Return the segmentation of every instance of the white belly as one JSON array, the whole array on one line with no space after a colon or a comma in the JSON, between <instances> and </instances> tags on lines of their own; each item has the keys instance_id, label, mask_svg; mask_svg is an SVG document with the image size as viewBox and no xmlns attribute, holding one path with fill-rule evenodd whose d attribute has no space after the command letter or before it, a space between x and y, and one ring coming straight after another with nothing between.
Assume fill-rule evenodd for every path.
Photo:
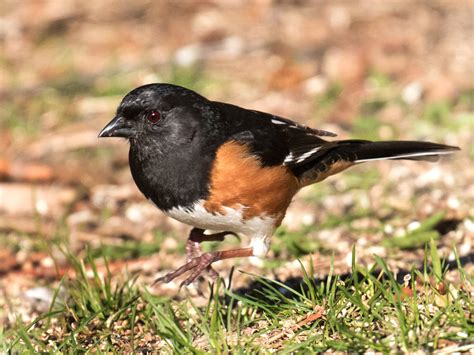
<instances>
[{"instance_id":1,"label":"white belly","mask_svg":"<svg viewBox=\"0 0 474 355\"><path fill-rule=\"evenodd\" d=\"M190 208L185 208L179 207L163 212L168 216L188 225L205 230L220 231L229 231L246 235L251 238L251 246L254 250L254 255L262 257L267 253L269 246L271 237L275 229L275 218L269 217L255 217L248 219L243 219L244 205L238 209L234 209L229 207L223 207L224 213L209 213L203 206L204 201L199 201Z\"/></svg>"}]
</instances>

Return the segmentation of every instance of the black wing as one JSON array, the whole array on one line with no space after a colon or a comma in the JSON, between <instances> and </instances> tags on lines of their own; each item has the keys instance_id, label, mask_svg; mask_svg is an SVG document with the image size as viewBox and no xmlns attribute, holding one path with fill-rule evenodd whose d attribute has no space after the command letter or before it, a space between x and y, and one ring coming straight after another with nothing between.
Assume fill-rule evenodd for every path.
<instances>
[{"instance_id":1,"label":"black wing","mask_svg":"<svg viewBox=\"0 0 474 355\"><path fill-rule=\"evenodd\" d=\"M228 138L242 142L250 146L253 154L257 155L265 166L284 165L292 169L304 165L326 153L330 149L335 145L321 138L322 137L333 137L337 134L321 130L314 129L285 118L258 111L245 109L232 105L220 103L215 103L220 107L224 117L227 122L227 127L231 127Z\"/></svg>"}]
</instances>

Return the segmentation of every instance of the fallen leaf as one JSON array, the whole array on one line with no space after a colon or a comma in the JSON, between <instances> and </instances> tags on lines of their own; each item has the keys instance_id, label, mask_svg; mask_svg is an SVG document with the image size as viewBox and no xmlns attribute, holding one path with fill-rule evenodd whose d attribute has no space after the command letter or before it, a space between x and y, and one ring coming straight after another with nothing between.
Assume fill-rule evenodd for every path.
<instances>
[{"instance_id":1,"label":"fallen leaf","mask_svg":"<svg viewBox=\"0 0 474 355\"><path fill-rule=\"evenodd\" d=\"M413 295L413 290L409 287L405 287L407 286L401 288L402 291L401 298L403 300L408 297L412 297Z\"/></svg>"},{"instance_id":2,"label":"fallen leaf","mask_svg":"<svg viewBox=\"0 0 474 355\"><path fill-rule=\"evenodd\" d=\"M10 250L6 249L0 249L0 261L1 259L0 268L0 275L6 274L7 273L14 269L18 268L19 267L18 262L15 256Z\"/></svg>"},{"instance_id":3,"label":"fallen leaf","mask_svg":"<svg viewBox=\"0 0 474 355\"><path fill-rule=\"evenodd\" d=\"M299 329L303 327L312 323L323 316L324 312L324 308L319 306L315 307L315 312L309 314L301 320L296 324L289 328L283 328L278 331L278 333L268 339L265 343L268 344L274 343L289 334L292 334Z\"/></svg>"}]
</instances>

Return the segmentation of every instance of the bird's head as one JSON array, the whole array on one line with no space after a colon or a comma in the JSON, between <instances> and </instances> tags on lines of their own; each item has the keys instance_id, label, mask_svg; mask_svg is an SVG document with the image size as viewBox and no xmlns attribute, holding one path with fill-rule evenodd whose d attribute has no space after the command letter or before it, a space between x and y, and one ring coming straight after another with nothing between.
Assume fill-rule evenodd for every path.
<instances>
[{"instance_id":1,"label":"bird's head","mask_svg":"<svg viewBox=\"0 0 474 355\"><path fill-rule=\"evenodd\" d=\"M188 142L193 139L202 124L202 114L195 114L208 102L205 98L190 90L172 84L149 84L137 88L128 93L121 102L117 110L116 115L99 133L99 137L122 137L128 139L132 142L145 140L164 141L174 145Z\"/></svg>"}]
</instances>

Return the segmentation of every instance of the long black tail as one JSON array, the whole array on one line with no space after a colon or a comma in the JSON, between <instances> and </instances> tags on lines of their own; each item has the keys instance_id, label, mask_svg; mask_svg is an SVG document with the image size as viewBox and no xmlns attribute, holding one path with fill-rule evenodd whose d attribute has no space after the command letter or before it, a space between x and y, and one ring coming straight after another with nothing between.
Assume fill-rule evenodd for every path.
<instances>
[{"instance_id":1,"label":"long black tail","mask_svg":"<svg viewBox=\"0 0 474 355\"><path fill-rule=\"evenodd\" d=\"M385 141L375 142L354 140L338 141L336 152L347 153L353 163L360 163L375 160L400 159L432 161L437 161L440 155L450 154L460 149L458 147L445 145L436 143L416 141Z\"/></svg>"},{"instance_id":2,"label":"long black tail","mask_svg":"<svg viewBox=\"0 0 474 355\"><path fill-rule=\"evenodd\" d=\"M322 149L316 153L314 159L300 166L296 167L293 171L298 178L301 186L305 186L317 182L346 169L356 164L376 160L397 160L401 159L414 160L421 160L433 162L438 160L439 156L453 153L459 150L458 147L428 142L412 141L386 141L374 142L362 140L342 140L338 141L329 142L326 150Z\"/></svg>"}]
</instances>

